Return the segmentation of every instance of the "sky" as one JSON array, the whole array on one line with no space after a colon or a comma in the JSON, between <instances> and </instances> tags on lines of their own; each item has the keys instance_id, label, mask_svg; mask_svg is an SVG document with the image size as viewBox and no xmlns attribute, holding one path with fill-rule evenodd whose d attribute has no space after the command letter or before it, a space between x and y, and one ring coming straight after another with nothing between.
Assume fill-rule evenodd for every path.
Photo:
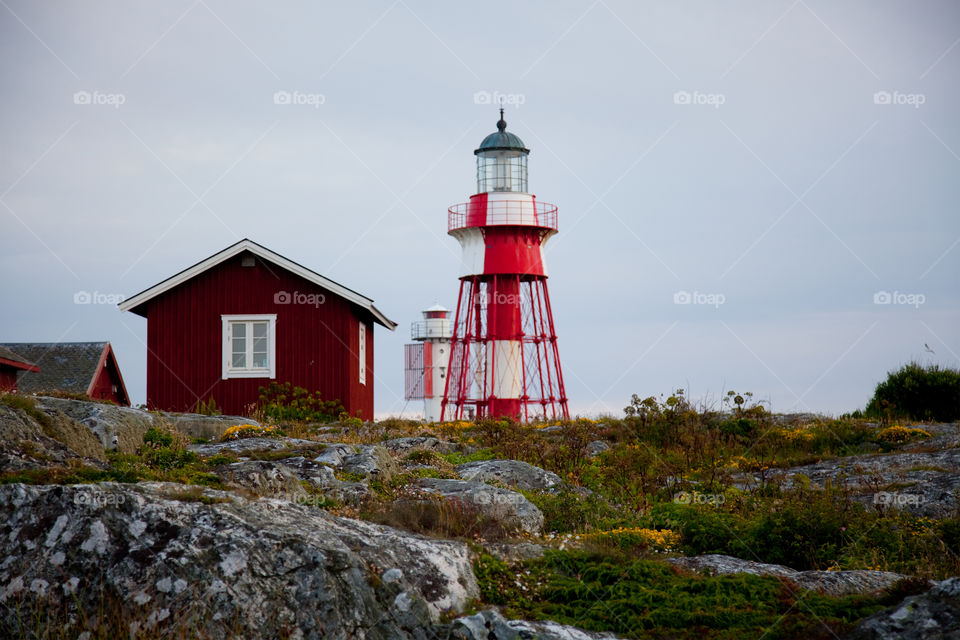
<instances>
[{"instance_id":1,"label":"sky","mask_svg":"<svg viewBox=\"0 0 960 640\"><path fill-rule=\"evenodd\" d=\"M960 90L960 5L949 0L566 2L252 2L199 0L34 3L0 0L0 342L111 341L134 403L146 401L146 320L115 308L117 303L245 237L374 299L377 307L400 326L392 333L378 326L375 338L375 409L381 417L422 409L403 400L403 348L412 322L433 302L456 305L459 244L446 234L446 207L468 200L476 188L474 148L496 127L496 102L504 101L508 125L529 147L530 191L559 207L559 231L546 247L551 298L570 410L579 416L620 415L633 393L645 397L685 389L689 397L717 407L726 391L750 392L774 411L837 414L863 407L887 372L909 361L960 367Z\"/></svg>"}]
</instances>

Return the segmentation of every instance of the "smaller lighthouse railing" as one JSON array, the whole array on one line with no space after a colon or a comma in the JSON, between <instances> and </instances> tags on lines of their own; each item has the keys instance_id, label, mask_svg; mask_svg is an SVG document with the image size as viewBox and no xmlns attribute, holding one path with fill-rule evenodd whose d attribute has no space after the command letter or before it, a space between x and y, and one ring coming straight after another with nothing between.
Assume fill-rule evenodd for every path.
<instances>
[{"instance_id":1,"label":"smaller lighthouse railing","mask_svg":"<svg viewBox=\"0 0 960 640\"><path fill-rule=\"evenodd\" d=\"M521 226L533 226L557 230L557 207L552 204L538 201L522 200L499 200L487 202L485 207L472 203L463 203L451 206L448 210L448 231L467 227L516 225Z\"/></svg>"}]
</instances>

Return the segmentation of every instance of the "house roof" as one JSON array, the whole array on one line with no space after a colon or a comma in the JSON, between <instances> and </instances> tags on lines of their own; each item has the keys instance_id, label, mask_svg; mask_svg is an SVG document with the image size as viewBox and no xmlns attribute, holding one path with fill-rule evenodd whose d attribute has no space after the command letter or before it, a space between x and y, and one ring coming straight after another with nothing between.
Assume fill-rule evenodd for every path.
<instances>
[{"instance_id":1,"label":"house roof","mask_svg":"<svg viewBox=\"0 0 960 640\"><path fill-rule=\"evenodd\" d=\"M90 395L97 371L105 364L108 357L113 357L112 350L109 342L76 342L74 343L7 343L0 346L21 354L36 364L40 369L21 373L18 379L18 387L20 391L30 392L58 390ZM120 383L124 397L129 398L121 375Z\"/></svg>"},{"instance_id":2,"label":"house roof","mask_svg":"<svg viewBox=\"0 0 960 640\"><path fill-rule=\"evenodd\" d=\"M0 364L18 369L30 371L40 371L36 365L20 355L7 348L0 346Z\"/></svg>"},{"instance_id":3,"label":"house roof","mask_svg":"<svg viewBox=\"0 0 960 640\"><path fill-rule=\"evenodd\" d=\"M178 286L196 276L247 250L264 260L281 267L369 311L377 323L391 330L395 330L396 324L380 312L373 304L373 300L354 291L274 252L248 239L244 239L236 243L153 286L125 300L117 306L123 311L131 311L146 318L144 303Z\"/></svg>"}]
</instances>

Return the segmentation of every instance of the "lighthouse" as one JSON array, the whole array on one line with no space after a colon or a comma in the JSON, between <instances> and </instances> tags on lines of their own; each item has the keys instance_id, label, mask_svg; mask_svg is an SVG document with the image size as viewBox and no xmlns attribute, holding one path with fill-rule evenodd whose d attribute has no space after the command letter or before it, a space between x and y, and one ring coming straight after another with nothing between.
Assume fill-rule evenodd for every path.
<instances>
[{"instance_id":1,"label":"lighthouse","mask_svg":"<svg viewBox=\"0 0 960 640\"><path fill-rule=\"evenodd\" d=\"M450 311L437 303L422 312L424 318L411 324L411 338L416 342L405 345L405 400L424 400L424 417L427 422L434 422L441 419L441 403L447 375L452 333L451 321L449 317Z\"/></svg>"},{"instance_id":2,"label":"lighthouse","mask_svg":"<svg viewBox=\"0 0 960 640\"><path fill-rule=\"evenodd\" d=\"M547 271L542 247L557 231L557 207L538 200L528 190L528 150L519 136L507 131L502 107L496 131L487 136L475 151L477 166L477 192L468 202L448 208L448 233L459 241L462 249L459 293L451 340L451 353L442 404L441 419L448 420L470 417L511 417L520 420L569 418L568 410L547 283Z\"/></svg>"}]
</instances>

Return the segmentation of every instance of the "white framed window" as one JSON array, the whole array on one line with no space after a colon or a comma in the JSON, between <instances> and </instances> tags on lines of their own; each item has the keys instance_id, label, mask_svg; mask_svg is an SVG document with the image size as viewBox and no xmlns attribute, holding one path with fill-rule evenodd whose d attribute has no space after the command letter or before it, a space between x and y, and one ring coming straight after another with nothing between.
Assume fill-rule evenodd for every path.
<instances>
[{"instance_id":1,"label":"white framed window","mask_svg":"<svg viewBox=\"0 0 960 640\"><path fill-rule=\"evenodd\" d=\"M363 321L359 322L358 343L358 356L359 382L364 385L366 384L366 325Z\"/></svg>"},{"instance_id":2,"label":"white framed window","mask_svg":"<svg viewBox=\"0 0 960 640\"><path fill-rule=\"evenodd\" d=\"M276 378L276 314L259 314L257 315L222 315L222 378Z\"/></svg>"}]
</instances>

